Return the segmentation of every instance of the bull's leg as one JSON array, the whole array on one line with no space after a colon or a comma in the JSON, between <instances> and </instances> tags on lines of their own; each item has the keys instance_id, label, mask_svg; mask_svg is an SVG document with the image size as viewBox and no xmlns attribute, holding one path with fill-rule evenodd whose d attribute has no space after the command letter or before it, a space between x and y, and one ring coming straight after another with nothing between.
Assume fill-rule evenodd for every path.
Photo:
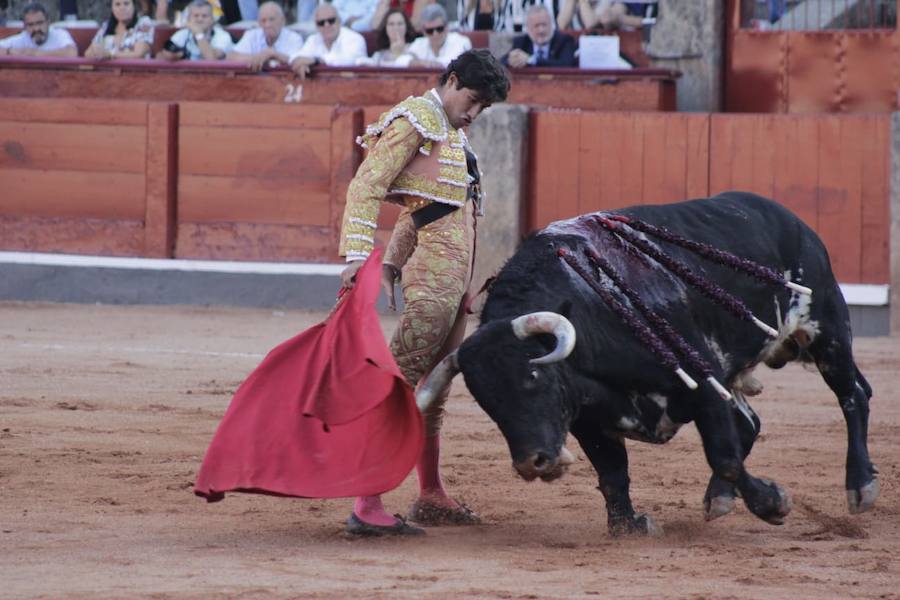
<instances>
[{"instance_id":1,"label":"bull's leg","mask_svg":"<svg viewBox=\"0 0 900 600\"><path fill-rule=\"evenodd\" d=\"M696 393L704 395L699 400L695 417L695 422L702 439L704 449L708 463L717 477L735 486L750 511L757 516L772 524L782 524L784 517L790 512L790 501L785 491L774 482L754 477L747 472L743 464L744 451L732 407L729 403L723 402L715 392L710 389L701 389Z\"/></svg>"},{"instance_id":2,"label":"bull's leg","mask_svg":"<svg viewBox=\"0 0 900 600\"><path fill-rule=\"evenodd\" d=\"M847 427L848 443L846 461L846 485L849 513L860 513L870 509L877 499L880 488L876 468L870 460L867 444L869 403L872 393L871 387L858 369L853 359L849 332L840 336L819 335L809 349L824 380L837 396Z\"/></svg>"},{"instance_id":3,"label":"bull's leg","mask_svg":"<svg viewBox=\"0 0 900 600\"><path fill-rule=\"evenodd\" d=\"M614 439L602 434L595 428L576 424L572 426L571 432L576 438L598 474L598 488L605 498L608 516L608 528L611 535L619 535L636 533L653 535L661 533L660 529L648 515L634 512L629 490L628 459L623 439Z\"/></svg>"},{"instance_id":4,"label":"bull's leg","mask_svg":"<svg viewBox=\"0 0 900 600\"><path fill-rule=\"evenodd\" d=\"M742 462L748 456L760 431L761 424L759 418L747 402L742 392L736 389L732 391L734 398L732 402L734 419L736 424L741 448L741 454ZM736 485L712 473L703 501L706 520L712 520L730 513L734 506L737 493Z\"/></svg>"}]
</instances>

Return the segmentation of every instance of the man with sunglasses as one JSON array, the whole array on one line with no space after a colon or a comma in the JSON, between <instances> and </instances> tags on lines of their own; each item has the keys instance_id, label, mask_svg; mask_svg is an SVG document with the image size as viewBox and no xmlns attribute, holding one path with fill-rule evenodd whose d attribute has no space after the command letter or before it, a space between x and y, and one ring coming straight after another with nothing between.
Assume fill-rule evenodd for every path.
<instances>
[{"instance_id":1,"label":"man with sunglasses","mask_svg":"<svg viewBox=\"0 0 900 600\"><path fill-rule=\"evenodd\" d=\"M437 86L420 97L410 97L379 117L359 140L368 153L349 186L340 241L340 252L349 262L341 276L344 287L352 288L358 270L373 249L375 231L382 202L390 201L402 206L383 261L382 283L388 295L389 307L394 308L394 286L401 279L404 305L390 348L405 379L413 386L448 353L459 345L465 333L465 305L474 262L475 220L481 209L480 174L475 157L463 132L490 104L506 100L510 85L506 70L488 50L469 50L452 61L440 77ZM440 428L448 390L444 389L439 400L423 414L426 438L417 466L419 494L407 517L421 525L466 525L480 522L474 513L447 495L439 473ZM348 533L367 536L420 534L424 531L386 512L380 496L358 497L346 526Z\"/></svg>"},{"instance_id":2,"label":"man with sunglasses","mask_svg":"<svg viewBox=\"0 0 900 600\"><path fill-rule=\"evenodd\" d=\"M24 30L16 35L0 40L0 55L76 57L78 53L75 41L65 29L57 28L50 28L47 10L42 4L36 3L26 5L23 11Z\"/></svg>"},{"instance_id":3,"label":"man with sunglasses","mask_svg":"<svg viewBox=\"0 0 900 600\"><path fill-rule=\"evenodd\" d=\"M439 68L444 68L453 60L464 52L471 49L471 41L465 36L455 32L449 32L447 28L447 13L443 6L436 4L429 4L423 9L421 14L423 37L415 39L410 45L409 52L415 57L410 66L419 66Z\"/></svg>"},{"instance_id":4,"label":"man with sunglasses","mask_svg":"<svg viewBox=\"0 0 900 600\"><path fill-rule=\"evenodd\" d=\"M317 32L308 38L301 49L289 57L289 64L292 70L303 79L309 74L310 67L316 64L322 64L334 66L353 66L359 58L367 56L365 39L358 33L341 25L341 20L336 8L331 3L324 3L317 6L314 17Z\"/></svg>"}]
</instances>

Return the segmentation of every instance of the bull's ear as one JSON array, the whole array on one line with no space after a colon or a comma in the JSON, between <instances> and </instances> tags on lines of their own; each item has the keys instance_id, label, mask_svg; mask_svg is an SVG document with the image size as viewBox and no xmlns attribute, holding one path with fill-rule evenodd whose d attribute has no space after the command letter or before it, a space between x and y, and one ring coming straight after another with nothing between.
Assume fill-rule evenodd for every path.
<instances>
[{"instance_id":1,"label":"bull's ear","mask_svg":"<svg viewBox=\"0 0 900 600\"><path fill-rule=\"evenodd\" d=\"M570 318L572 309L572 302L567 299L560 304L555 312L567 318Z\"/></svg>"}]
</instances>

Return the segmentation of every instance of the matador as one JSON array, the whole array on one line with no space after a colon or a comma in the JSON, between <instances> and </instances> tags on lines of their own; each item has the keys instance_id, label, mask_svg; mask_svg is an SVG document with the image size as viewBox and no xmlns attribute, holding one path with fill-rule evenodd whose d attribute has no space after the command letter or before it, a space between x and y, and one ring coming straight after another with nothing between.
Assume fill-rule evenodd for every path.
<instances>
[{"instance_id":1,"label":"matador","mask_svg":"<svg viewBox=\"0 0 900 600\"><path fill-rule=\"evenodd\" d=\"M395 202L402 207L385 254L382 279L392 307L395 282L400 279L404 305L390 348L405 378L413 387L444 356L459 345L465 332L465 300L472 273L477 213L481 212L480 172L463 130L487 107L506 98L510 85L505 68L486 50L470 50L451 62L435 87L420 97L411 97L392 108L369 127L359 141L368 153L349 186L342 227L340 250L349 263L342 274L343 286L352 288L354 275L372 250L381 202ZM476 514L447 495L439 473L440 430L448 389L425 414L426 442L417 467L420 494L407 515L408 520L424 525L478 523ZM357 497L346 531L359 535L420 535L424 530L386 512L380 496Z\"/></svg>"}]
</instances>

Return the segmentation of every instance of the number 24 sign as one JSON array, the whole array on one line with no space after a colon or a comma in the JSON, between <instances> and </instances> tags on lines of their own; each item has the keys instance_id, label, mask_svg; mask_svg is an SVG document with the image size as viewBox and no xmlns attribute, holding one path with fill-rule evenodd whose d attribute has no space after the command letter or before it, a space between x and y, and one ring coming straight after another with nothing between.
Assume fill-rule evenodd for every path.
<instances>
[{"instance_id":1,"label":"number 24 sign","mask_svg":"<svg viewBox=\"0 0 900 600\"><path fill-rule=\"evenodd\" d=\"M284 103L297 103L301 102L302 98L303 87L302 84L297 84L287 83L285 87Z\"/></svg>"}]
</instances>

